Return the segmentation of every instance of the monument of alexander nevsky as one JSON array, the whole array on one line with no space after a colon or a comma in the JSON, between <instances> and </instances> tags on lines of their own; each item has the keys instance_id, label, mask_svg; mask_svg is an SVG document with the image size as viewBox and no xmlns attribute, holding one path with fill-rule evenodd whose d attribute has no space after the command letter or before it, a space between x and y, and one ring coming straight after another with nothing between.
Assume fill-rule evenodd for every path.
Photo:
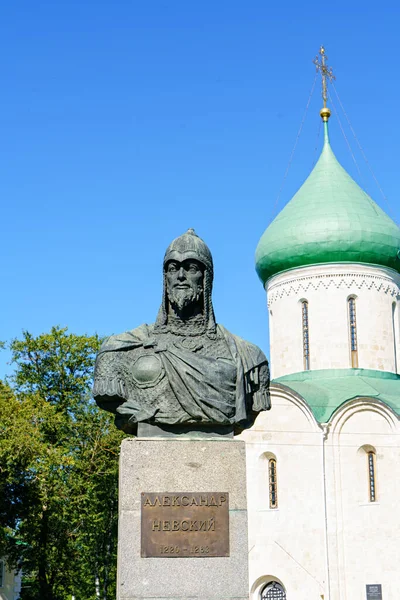
<instances>
[{"instance_id":1,"label":"monument of alexander nevsky","mask_svg":"<svg viewBox=\"0 0 400 600\"><path fill-rule=\"evenodd\" d=\"M124 431L138 436L125 439L121 447L120 468L118 570L117 600L212 600L245 600L248 596L248 570L245 443L233 440L234 431L252 422L257 412L270 409L268 362L260 349L227 331L222 325L216 323L212 303L213 261L208 247L191 229L172 242L165 253L163 269L164 284L162 302L156 322L106 339L97 357L93 393L99 406L114 413L116 425Z\"/></svg>"}]
</instances>

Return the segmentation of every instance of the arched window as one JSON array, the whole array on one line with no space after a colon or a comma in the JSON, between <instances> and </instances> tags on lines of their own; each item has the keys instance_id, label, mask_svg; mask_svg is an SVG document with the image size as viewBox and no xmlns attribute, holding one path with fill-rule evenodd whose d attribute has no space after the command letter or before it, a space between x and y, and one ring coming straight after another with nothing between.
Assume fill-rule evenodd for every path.
<instances>
[{"instance_id":1,"label":"arched window","mask_svg":"<svg viewBox=\"0 0 400 600\"><path fill-rule=\"evenodd\" d=\"M272 581L263 588L261 592L261 600L286 600L286 594L284 589L282 585L275 581Z\"/></svg>"},{"instance_id":2,"label":"arched window","mask_svg":"<svg viewBox=\"0 0 400 600\"><path fill-rule=\"evenodd\" d=\"M356 311L356 300L353 296L348 299L348 306L349 328L350 345L351 365L352 368L358 368L358 351L357 334Z\"/></svg>"},{"instance_id":3,"label":"arched window","mask_svg":"<svg viewBox=\"0 0 400 600\"><path fill-rule=\"evenodd\" d=\"M368 481L369 489L368 487L369 495L369 502L376 502L376 472L375 455L374 451L371 450L367 452L368 466Z\"/></svg>"},{"instance_id":4,"label":"arched window","mask_svg":"<svg viewBox=\"0 0 400 600\"><path fill-rule=\"evenodd\" d=\"M276 458L270 458L268 462L268 467L269 489L269 508L274 509L278 507L278 498L277 479L277 475Z\"/></svg>"},{"instance_id":5,"label":"arched window","mask_svg":"<svg viewBox=\"0 0 400 600\"><path fill-rule=\"evenodd\" d=\"M301 302L302 306L302 322L303 344L303 354L304 370L310 370L310 358L309 335L309 324L308 307L308 303L306 299Z\"/></svg>"}]
</instances>

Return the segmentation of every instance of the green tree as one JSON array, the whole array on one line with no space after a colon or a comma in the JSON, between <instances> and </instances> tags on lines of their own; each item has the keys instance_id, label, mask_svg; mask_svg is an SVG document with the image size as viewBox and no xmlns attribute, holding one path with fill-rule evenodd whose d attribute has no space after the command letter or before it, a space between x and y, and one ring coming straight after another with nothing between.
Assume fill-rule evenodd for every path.
<instances>
[{"instance_id":1,"label":"green tree","mask_svg":"<svg viewBox=\"0 0 400 600\"><path fill-rule=\"evenodd\" d=\"M25 331L21 340L15 340L10 344L15 371L7 384L0 384L0 515L1 519L0 551L29 576L29 585L22 591L24 600L66 600L73 592L78 600L85 600L99 595L105 600L115 597L117 516L118 460L119 447L122 437L107 414L97 408L90 396L94 359L100 343L97 336L77 336L55 326L50 333L35 337Z\"/></svg>"}]
</instances>

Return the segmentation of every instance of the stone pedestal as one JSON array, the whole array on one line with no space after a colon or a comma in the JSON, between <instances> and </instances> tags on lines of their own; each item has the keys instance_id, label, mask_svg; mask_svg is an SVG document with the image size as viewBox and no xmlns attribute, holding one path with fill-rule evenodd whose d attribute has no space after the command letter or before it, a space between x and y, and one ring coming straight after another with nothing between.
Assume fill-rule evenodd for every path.
<instances>
[{"instance_id":1,"label":"stone pedestal","mask_svg":"<svg viewBox=\"0 0 400 600\"><path fill-rule=\"evenodd\" d=\"M122 442L120 461L118 569L117 600L248 600L248 541L247 518L245 450L244 442L220 438L200 440L166 438L162 439L128 438ZM204 555L199 556L161 557L141 557L141 507L143 494L203 494L203 498L210 493L229 495L229 556L208 557ZM185 516L183 511L176 509L176 519ZM185 529L190 526L185 522Z\"/></svg>"}]
</instances>

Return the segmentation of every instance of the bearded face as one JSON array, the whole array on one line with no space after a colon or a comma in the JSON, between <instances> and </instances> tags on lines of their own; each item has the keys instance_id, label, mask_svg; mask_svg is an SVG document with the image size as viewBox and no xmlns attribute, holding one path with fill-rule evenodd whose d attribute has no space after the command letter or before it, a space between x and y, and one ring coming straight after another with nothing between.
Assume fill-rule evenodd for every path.
<instances>
[{"instance_id":1,"label":"bearded face","mask_svg":"<svg viewBox=\"0 0 400 600\"><path fill-rule=\"evenodd\" d=\"M198 302L203 292L204 269L201 263L193 259L189 259L181 262L172 260L167 263L166 270L166 278L168 299L172 307L177 314L181 313L191 305Z\"/></svg>"}]
</instances>

